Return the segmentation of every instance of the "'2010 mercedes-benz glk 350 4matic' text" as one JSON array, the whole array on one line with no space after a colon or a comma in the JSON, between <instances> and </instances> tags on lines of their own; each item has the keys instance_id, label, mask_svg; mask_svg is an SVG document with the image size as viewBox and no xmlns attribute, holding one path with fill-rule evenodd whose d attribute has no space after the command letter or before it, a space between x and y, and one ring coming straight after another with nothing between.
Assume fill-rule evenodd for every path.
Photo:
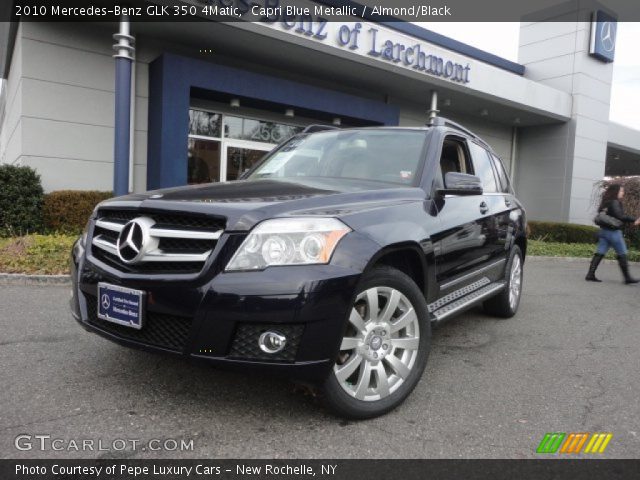
<instances>
[{"instance_id":1,"label":"'2010 mercedes-benz glk 350 4matic' text","mask_svg":"<svg viewBox=\"0 0 640 480\"><path fill-rule=\"evenodd\" d=\"M512 190L503 165L486 143L463 127L438 117L424 128L395 128L383 127L340 129L311 126L270 152L238 181L167 189L115 198L98 204L72 254L73 315L84 327L120 344L204 359L219 365L264 369L322 386L327 404L344 417L365 418L383 414L402 402L419 382L429 354L431 325L481 302L488 313L503 317L514 316L519 306L526 246L524 210Z\"/></svg>"}]
</instances>

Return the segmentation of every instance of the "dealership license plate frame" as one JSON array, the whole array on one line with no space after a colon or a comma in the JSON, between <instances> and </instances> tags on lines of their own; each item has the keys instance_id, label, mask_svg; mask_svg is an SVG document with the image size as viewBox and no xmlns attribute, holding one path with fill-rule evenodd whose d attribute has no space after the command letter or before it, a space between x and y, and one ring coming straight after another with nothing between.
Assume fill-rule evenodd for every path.
<instances>
[{"instance_id":1,"label":"dealership license plate frame","mask_svg":"<svg viewBox=\"0 0 640 480\"><path fill-rule=\"evenodd\" d=\"M138 330L142 329L144 325L146 292L142 290L134 289L111 284L104 282L99 282L97 288L97 314L100 319L117 324L132 328ZM138 301L137 312L137 319L130 320L126 320L113 314L109 315L110 308L103 305L103 296L107 295L109 299L110 305L114 302L113 294L120 294L124 296L136 297Z\"/></svg>"}]
</instances>

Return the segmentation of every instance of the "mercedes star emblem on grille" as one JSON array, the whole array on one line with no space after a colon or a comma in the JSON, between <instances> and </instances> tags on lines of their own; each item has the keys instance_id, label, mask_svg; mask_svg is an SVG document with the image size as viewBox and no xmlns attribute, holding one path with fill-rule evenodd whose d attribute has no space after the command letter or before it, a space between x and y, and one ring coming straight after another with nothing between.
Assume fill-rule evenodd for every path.
<instances>
[{"instance_id":1,"label":"mercedes star emblem on grille","mask_svg":"<svg viewBox=\"0 0 640 480\"><path fill-rule=\"evenodd\" d=\"M147 217L140 217L128 222L119 234L117 242L117 252L120 259L124 262L130 264L137 263L145 254L150 246L150 236L149 229L154 224L153 220Z\"/></svg>"}]
</instances>

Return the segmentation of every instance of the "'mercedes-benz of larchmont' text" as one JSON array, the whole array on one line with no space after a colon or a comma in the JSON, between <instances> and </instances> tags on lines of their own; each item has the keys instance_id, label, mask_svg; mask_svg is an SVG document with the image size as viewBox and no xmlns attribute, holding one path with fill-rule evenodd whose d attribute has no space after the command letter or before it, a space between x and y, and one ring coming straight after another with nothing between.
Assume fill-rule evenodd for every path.
<instances>
[{"instance_id":1,"label":"'mercedes-benz of larchmont' text","mask_svg":"<svg viewBox=\"0 0 640 480\"><path fill-rule=\"evenodd\" d=\"M15 469L15 475L44 475L51 474L55 476L78 475L84 475L98 478L102 476L110 476L116 474L136 478L140 476L157 475L167 476L171 475L186 478L193 476L209 475L220 475L224 473L231 473L237 475L268 475L299 476L334 475L338 466L334 464L321 464L319 470L310 465L302 464L284 464L276 465L268 463L261 465L254 465L238 464L233 467L216 465L209 465L199 464L186 466L168 465L139 465L133 466L125 464L99 465L92 466L70 465L60 465L55 463L49 468L43 465L30 465L16 464Z\"/></svg>"}]
</instances>

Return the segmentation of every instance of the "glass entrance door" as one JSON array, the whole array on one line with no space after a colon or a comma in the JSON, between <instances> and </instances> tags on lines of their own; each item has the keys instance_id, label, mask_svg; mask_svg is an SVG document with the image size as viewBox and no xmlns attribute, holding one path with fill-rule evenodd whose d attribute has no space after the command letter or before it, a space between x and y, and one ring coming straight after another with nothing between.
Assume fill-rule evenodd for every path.
<instances>
[{"instance_id":1,"label":"glass entrance door","mask_svg":"<svg viewBox=\"0 0 640 480\"><path fill-rule=\"evenodd\" d=\"M189 113L188 161L188 183L193 184L235 180L239 178L244 171L250 168L279 143L303 130L301 126L235 116L200 109L190 108Z\"/></svg>"},{"instance_id":2,"label":"glass entrance door","mask_svg":"<svg viewBox=\"0 0 640 480\"><path fill-rule=\"evenodd\" d=\"M243 172L251 168L256 163L269 151L274 148L274 145L257 142L241 141L224 141L223 174L222 178L227 181L237 180Z\"/></svg>"}]
</instances>

